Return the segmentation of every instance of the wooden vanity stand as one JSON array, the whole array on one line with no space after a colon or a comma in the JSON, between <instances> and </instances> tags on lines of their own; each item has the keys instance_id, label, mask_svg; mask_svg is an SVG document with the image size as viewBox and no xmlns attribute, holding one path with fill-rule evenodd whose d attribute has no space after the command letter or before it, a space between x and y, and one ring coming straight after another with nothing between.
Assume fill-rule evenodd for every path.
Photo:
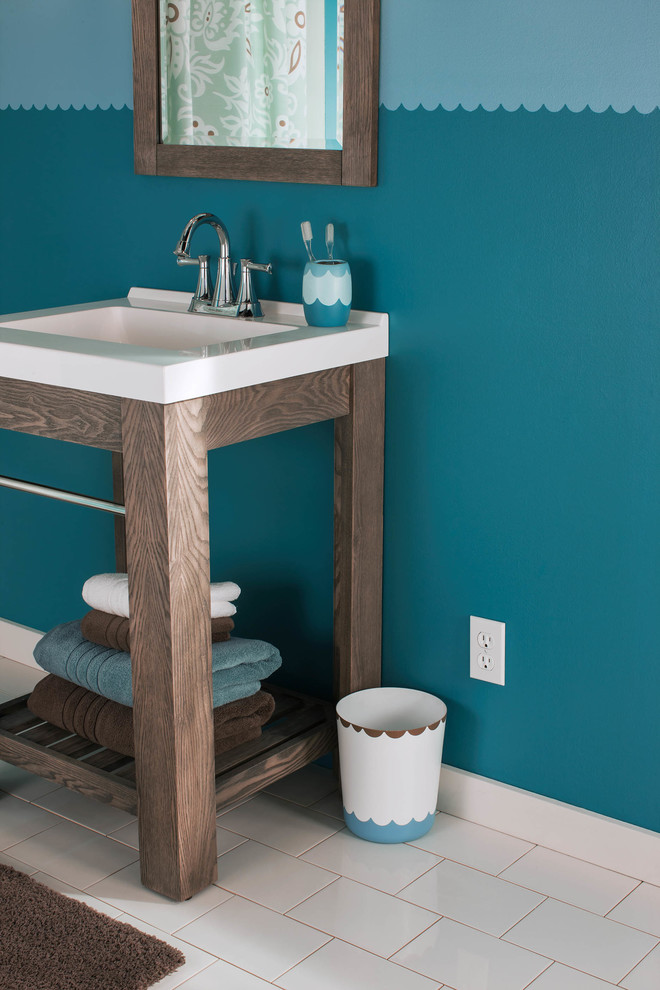
<instances>
[{"instance_id":1,"label":"wooden vanity stand","mask_svg":"<svg viewBox=\"0 0 660 990\"><path fill-rule=\"evenodd\" d=\"M270 685L277 709L261 737L215 758L213 745L209 574L208 450L330 419L335 421L334 697L380 684L384 395L384 358L165 405L0 377L0 427L114 451L115 499L125 504L125 517L116 521L117 568L128 570L136 756L134 760L95 745L31 716L22 697L0 706L0 758L138 816L142 881L146 886L180 902L217 879L216 810L252 794L334 749L336 742L335 715L330 704Z\"/></svg>"}]
</instances>

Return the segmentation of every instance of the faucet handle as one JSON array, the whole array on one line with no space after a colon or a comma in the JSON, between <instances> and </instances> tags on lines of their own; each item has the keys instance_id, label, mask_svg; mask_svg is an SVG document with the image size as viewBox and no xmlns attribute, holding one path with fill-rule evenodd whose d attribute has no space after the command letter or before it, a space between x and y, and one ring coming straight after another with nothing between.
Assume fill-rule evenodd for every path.
<instances>
[{"instance_id":1,"label":"faucet handle","mask_svg":"<svg viewBox=\"0 0 660 990\"><path fill-rule=\"evenodd\" d=\"M263 271L272 274L272 263L264 264L255 263L248 259L241 259L241 271L242 275L245 270L252 271Z\"/></svg>"},{"instance_id":2,"label":"faucet handle","mask_svg":"<svg viewBox=\"0 0 660 990\"><path fill-rule=\"evenodd\" d=\"M177 263L181 265L199 265L199 272L197 286L190 303L188 312L196 312L200 305L207 306L211 304L214 294L213 283L210 271L210 260L209 255L201 255L197 258L193 258L185 256L181 256L177 254Z\"/></svg>"},{"instance_id":3,"label":"faucet handle","mask_svg":"<svg viewBox=\"0 0 660 990\"><path fill-rule=\"evenodd\" d=\"M241 279L237 305L236 317L245 318L260 318L263 314L261 305L254 292L251 271L262 271L272 274L272 264L261 264L255 263L249 259L241 259Z\"/></svg>"}]
</instances>

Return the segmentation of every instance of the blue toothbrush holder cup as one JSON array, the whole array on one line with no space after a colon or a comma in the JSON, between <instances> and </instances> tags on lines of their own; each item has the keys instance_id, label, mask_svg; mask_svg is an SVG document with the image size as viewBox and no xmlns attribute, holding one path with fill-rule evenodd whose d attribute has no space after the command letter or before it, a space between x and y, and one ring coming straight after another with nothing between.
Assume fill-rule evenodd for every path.
<instances>
[{"instance_id":1,"label":"blue toothbrush holder cup","mask_svg":"<svg viewBox=\"0 0 660 990\"><path fill-rule=\"evenodd\" d=\"M350 313L352 301L352 279L348 262L336 260L324 260L306 263L303 276L303 303L305 317L308 325L322 327L337 327L346 325Z\"/></svg>"}]
</instances>

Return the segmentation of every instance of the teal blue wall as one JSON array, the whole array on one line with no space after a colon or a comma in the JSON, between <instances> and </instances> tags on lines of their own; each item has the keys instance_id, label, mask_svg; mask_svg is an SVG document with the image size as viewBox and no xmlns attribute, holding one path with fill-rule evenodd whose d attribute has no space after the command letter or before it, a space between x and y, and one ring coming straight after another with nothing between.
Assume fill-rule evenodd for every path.
<instances>
[{"instance_id":1,"label":"teal blue wall","mask_svg":"<svg viewBox=\"0 0 660 990\"><path fill-rule=\"evenodd\" d=\"M649 828L660 828L660 796L655 783L660 745L660 669L654 625L660 599L658 392L660 287L658 209L660 113L404 110L380 110L380 185L372 190L134 176L131 110L0 112L0 313L124 295L131 284L190 290L191 274L175 266L171 251L185 220L202 209L219 213L232 233L235 254L275 263L266 294L299 301L303 252L298 223L309 218L318 233L330 219L353 268L356 306L391 314L391 356L388 362L384 650L384 682L424 688L442 695L449 707L445 760L457 766ZM308 689L329 692L332 612L332 433L327 423L212 453L212 576L237 579L244 588L238 616L239 632L273 640L285 656L282 678ZM98 514L3 490L0 494L0 616L40 628L81 615L80 585L90 573L112 568L112 523ZM110 455L0 431L0 471L101 495L111 493ZM467 638L470 612L507 622L507 685L502 689L468 679Z\"/></svg>"}]
</instances>

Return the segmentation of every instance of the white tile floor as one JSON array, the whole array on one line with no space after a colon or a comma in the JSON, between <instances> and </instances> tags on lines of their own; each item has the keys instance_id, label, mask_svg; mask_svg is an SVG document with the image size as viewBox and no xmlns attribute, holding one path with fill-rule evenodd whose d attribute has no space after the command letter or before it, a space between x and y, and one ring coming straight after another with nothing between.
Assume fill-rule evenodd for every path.
<instances>
[{"instance_id":1,"label":"white tile floor","mask_svg":"<svg viewBox=\"0 0 660 990\"><path fill-rule=\"evenodd\" d=\"M660 986L660 888L440 813L430 833L414 844L383 846L361 841L344 829L333 774L317 767L308 768L218 818L218 883L183 904L175 904L140 886L136 821L0 762L0 859L61 891L170 942L184 952L187 964L156 985L161 990L350 990L596 990L657 990ZM30 690L34 672L0 659L0 687L10 683L13 694Z\"/></svg>"}]
</instances>

